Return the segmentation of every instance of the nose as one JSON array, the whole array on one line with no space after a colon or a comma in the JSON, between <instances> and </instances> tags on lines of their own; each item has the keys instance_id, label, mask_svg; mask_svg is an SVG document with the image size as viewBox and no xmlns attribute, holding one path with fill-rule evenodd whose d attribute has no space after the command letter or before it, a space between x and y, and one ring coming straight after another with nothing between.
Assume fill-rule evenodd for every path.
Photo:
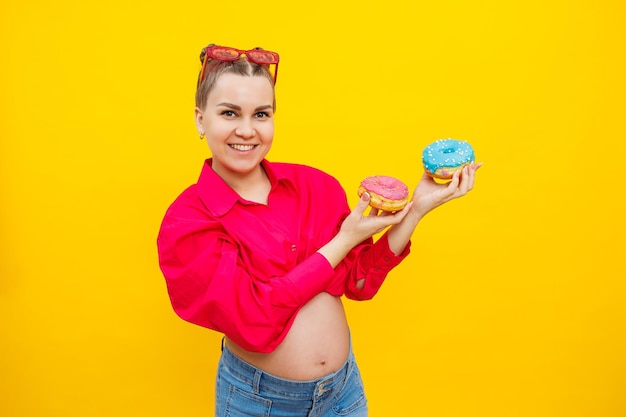
<instances>
[{"instance_id":1,"label":"nose","mask_svg":"<svg viewBox=\"0 0 626 417\"><path fill-rule=\"evenodd\" d=\"M250 122L248 121L242 121L242 123L236 128L235 133L238 136L242 138L247 139L253 138L256 134L256 132L254 128Z\"/></svg>"}]
</instances>

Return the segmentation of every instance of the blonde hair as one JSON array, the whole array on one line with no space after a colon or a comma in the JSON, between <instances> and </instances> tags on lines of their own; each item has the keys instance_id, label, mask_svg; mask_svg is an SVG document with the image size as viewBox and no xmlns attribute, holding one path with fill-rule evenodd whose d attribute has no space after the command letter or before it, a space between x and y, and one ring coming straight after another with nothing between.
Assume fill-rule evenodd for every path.
<instances>
[{"instance_id":1,"label":"blonde hair","mask_svg":"<svg viewBox=\"0 0 626 417\"><path fill-rule=\"evenodd\" d=\"M207 103L208 97L220 76L227 73L231 73L243 76L258 76L267 78L270 83L274 95L273 104L274 112L276 109L276 101L274 83L274 79L267 66L249 62L245 57L241 57L238 61L227 62L216 60L209 60L206 65L204 78L197 88L195 99L196 106L203 110Z\"/></svg>"}]
</instances>

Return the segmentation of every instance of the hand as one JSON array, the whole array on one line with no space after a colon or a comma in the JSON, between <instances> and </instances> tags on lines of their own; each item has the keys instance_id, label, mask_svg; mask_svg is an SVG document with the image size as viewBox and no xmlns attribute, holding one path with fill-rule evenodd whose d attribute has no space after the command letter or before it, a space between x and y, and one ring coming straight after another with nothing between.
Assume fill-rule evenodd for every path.
<instances>
[{"instance_id":1,"label":"hand","mask_svg":"<svg viewBox=\"0 0 626 417\"><path fill-rule=\"evenodd\" d=\"M437 207L453 199L463 196L473 189L474 185L476 171L482 166L482 163L472 163L467 165L460 171L455 172L450 182L443 184L438 183L430 176L424 173L421 180L414 190L412 211L420 218Z\"/></svg>"},{"instance_id":2,"label":"hand","mask_svg":"<svg viewBox=\"0 0 626 417\"><path fill-rule=\"evenodd\" d=\"M379 210L375 209L371 209L369 214L365 216L365 212L369 206L370 197L368 193L364 193L357 205L344 220L337 235L329 242L317 251L326 258L334 269L346 255L357 245L365 240L382 231L389 226L399 224L407 215L412 207L412 203L407 204L403 210L395 213L390 213L384 212L379 214Z\"/></svg>"},{"instance_id":3,"label":"hand","mask_svg":"<svg viewBox=\"0 0 626 417\"><path fill-rule=\"evenodd\" d=\"M348 241L352 243L352 247L392 225L400 223L409 212L412 206L412 203L407 204L403 210L392 213L372 208L367 216L365 213L369 206L370 196L366 191L362 196L358 203L347 218L343 222L341 226L340 231Z\"/></svg>"}]
</instances>

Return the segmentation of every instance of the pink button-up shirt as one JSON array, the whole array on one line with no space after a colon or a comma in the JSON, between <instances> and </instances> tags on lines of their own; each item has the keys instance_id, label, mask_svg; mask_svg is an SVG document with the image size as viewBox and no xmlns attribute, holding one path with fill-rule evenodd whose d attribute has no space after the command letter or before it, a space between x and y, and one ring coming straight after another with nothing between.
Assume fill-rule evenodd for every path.
<instances>
[{"instance_id":1,"label":"pink button-up shirt","mask_svg":"<svg viewBox=\"0 0 626 417\"><path fill-rule=\"evenodd\" d=\"M271 184L267 205L251 202L242 198L213 171L210 158L205 163L198 181L183 192L168 209L163 220L157 241L160 266L165 278L173 309L184 320L221 332L248 351L271 352L279 345L288 332L299 309L320 292L360 300L371 299L380 288L388 272L409 254L410 243L398 257L390 249L385 234L375 244L371 238L355 247L335 269L317 250L330 241L338 231L343 220L350 212L345 192L337 180L322 171L302 165L262 162ZM356 281L365 277L365 287L357 290Z\"/></svg>"}]
</instances>

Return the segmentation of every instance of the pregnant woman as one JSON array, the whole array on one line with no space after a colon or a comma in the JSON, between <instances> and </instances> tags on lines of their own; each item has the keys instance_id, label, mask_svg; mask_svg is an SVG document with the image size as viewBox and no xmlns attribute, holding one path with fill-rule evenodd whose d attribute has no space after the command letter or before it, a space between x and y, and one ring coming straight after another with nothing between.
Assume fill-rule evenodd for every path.
<instances>
[{"instance_id":1,"label":"pregnant woman","mask_svg":"<svg viewBox=\"0 0 626 417\"><path fill-rule=\"evenodd\" d=\"M277 53L259 49L247 50L211 45L202 50L196 97L195 120L200 137L206 139L212 155L204 163L197 183L184 190L166 211L157 240L159 260L174 311L184 320L225 334L216 382L216 416L367 416L367 404L359 371L351 347L350 333L340 296L361 300L373 298L390 270L409 254L410 239L420 219L435 207L472 190L477 165L468 165L446 185L438 184L425 174L414 191L413 200L397 213L368 209L369 195L365 192L354 209L350 210L344 190L335 178L319 170L298 164L271 162L265 158L272 145L274 133L275 89L279 57ZM384 234L374 243L372 236L384 230Z\"/></svg>"}]
</instances>

